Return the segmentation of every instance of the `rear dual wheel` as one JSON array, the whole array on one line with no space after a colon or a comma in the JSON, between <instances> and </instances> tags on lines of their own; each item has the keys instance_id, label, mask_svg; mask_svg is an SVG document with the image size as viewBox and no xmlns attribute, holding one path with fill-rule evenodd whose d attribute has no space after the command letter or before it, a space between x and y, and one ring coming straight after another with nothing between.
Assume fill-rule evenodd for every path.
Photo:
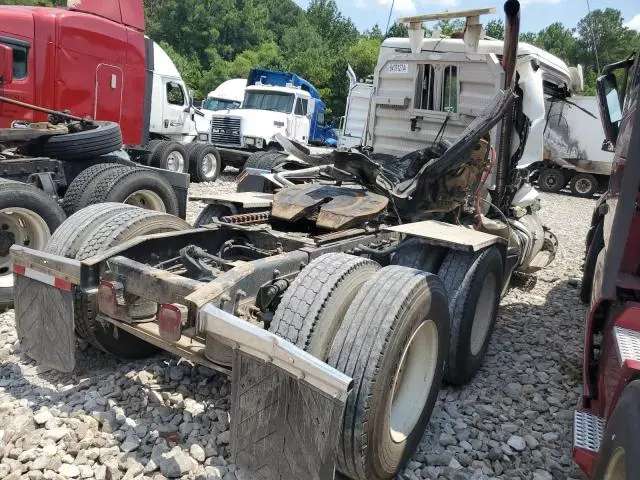
<instances>
[{"instance_id":1,"label":"rear dual wheel","mask_svg":"<svg viewBox=\"0 0 640 480\"><path fill-rule=\"evenodd\" d=\"M313 261L295 280L285 294L275 316L271 329L354 379L354 389L347 401L337 456L338 470L354 479L363 480L391 479L411 456L425 430L440 387L448 345L449 321L446 293L441 281L434 275L400 266L393 266L380 269L374 262L343 254L328 254Z\"/></svg>"},{"instance_id":2,"label":"rear dual wheel","mask_svg":"<svg viewBox=\"0 0 640 480\"><path fill-rule=\"evenodd\" d=\"M63 202L64 211L69 215L90 205L108 202L124 203L149 210L177 215L179 211L179 203L171 184L157 172L147 169L124 166L117 164L99 164L88 168L75 178L67 190Z\"/></svg>"},{"instance_id":3,"label":"rear dual wheel","mask_svg":"<svg viewBox=\"0 0 640 480\"><path fill-rule=\"evenodd\" d=\"M167 214L141 209L133 206L114 203L103 203L91 206L76 213L60 226L59 231L54 234L44 251L80 260L84 260L96 256L109 249L139 236L190 229L189 225L181 219ZM157 352L156 347L130 334L119 329L109 322L99 322L97 318L97 302L95 296L77 292L74 315L77 334L93 345L120 358L131 359L145 358ZM131 303L130 314L134 318L145 318L153 315L157 306L151 302L139 301Z\"/></svg>"},{"instance_id":4,"label":"rear dual wheel","mask_svg":"<svg viewBox=\"0 0 640 480\"><path fill-rule=\"evenodd\" d=\"M194 143L186 145L190 168L191 180L195 182L215 182L219 176L222 169L222 163L220 155L218 151L213 145L201 143Z\"/></svg>"}]
</instances>

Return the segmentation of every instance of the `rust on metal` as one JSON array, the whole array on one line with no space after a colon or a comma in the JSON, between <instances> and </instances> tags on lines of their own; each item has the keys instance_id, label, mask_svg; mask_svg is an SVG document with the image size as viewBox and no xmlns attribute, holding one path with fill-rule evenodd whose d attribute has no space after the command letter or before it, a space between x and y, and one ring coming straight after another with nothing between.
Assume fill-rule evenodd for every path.
<instances>
[{"instance_id":1,"label":"rust on metal","mask_svg":"<svg viewBox=\"0 0 640 480\"><path fill-rule=\"evenodd\" d=\"M238 225L247 225L266 222L270 219L271 215L271 211L267 211L263 212L259 212L243 214L234 215L222 217L219 220L223 223Z\"/></svg>"},{"instance_id":2,"label":"rust on metal","mask_svg":"<svg viewBox=\"0 0 640 480\"><path fill-rule=\"evenodd\" d=\"M283 189L274 196L272 217L288 221L295 221L305 218L312 218L317 215L316 225L320 228L331 230L350 228L363 223L379 215L385 211L389 201L386 197L363 190L329 185L300 185Z\"/></svg>"}]
</instances>

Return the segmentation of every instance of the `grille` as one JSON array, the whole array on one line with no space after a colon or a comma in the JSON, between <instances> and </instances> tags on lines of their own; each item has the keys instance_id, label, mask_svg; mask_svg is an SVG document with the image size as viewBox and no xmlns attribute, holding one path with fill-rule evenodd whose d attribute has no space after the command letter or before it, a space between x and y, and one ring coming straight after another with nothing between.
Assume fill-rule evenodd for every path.
<instances>
[{"instance_id":1,"label":"grille","mask_svg":"<svg viewBox=\"0 0 640 480\"><path fill-rule=\"evenodd\" d=\"M583 411L576 411L574 418L574 447L580 448L594 452L598 452L603 434L605 424L603 419Z\"/></svg>"},{"instance_id":2,"label":"grille","mask_svg":"<svg viewBox=\"0 0 640 480\"><path fill-rule=\"evenodd\" d=\"M623 363L627 360L631 360L640 361L640 333L632 330L616 327L614 328L615 336L620 356L621 363Z\"/></svg>"},{"instance_id":3,"label":"grille","mask_svg":"<svg viewBox=\"0 0 640 480\"><path fill-rule=\"evenodd\" d=\"M241 146L241 119L234 117L213 117L211 124L211 135L212 143L226 145Z\"/></svg>"}]
</instances>

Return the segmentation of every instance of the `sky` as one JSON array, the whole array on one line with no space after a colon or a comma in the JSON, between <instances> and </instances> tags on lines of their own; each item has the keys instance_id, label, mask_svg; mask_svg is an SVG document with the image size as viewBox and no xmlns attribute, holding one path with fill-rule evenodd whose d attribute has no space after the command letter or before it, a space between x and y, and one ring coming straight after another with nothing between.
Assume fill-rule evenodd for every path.
<instances>
[{"instance_id":1,"label":"sky","mask_svg":"<svg viewBox=\"0 0 640 480\"><path fill-rule=\"evenodd\" d=\"M588 13L587 6L587 0L521 0L522 7L521 18L521 32L529 31L538 32L552 23L559 21L568 27L575 27L578 21ZM485 24L492 18L504 18L504 13L502 9L503 2L495 0L395 0L395 5L392 20L401 16L421 14L495 6L497 11L496 15L486 17ZM350 17L361 31L368 29L377 23L383 31L386 26L391 6L393 0L336 0L344 16ZM636 30L640 31L640 0L590 0L591 10L613 7L621 11L627 26ZM308 6L309 0L293 0L300 5L304 7Z\"/></svg>"}]
</instances>

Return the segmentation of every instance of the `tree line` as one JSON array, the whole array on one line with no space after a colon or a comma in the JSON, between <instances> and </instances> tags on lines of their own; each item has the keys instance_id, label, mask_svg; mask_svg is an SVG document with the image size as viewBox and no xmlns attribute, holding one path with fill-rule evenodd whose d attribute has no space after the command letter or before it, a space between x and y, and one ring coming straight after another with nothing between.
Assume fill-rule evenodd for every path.
<instances>
[{"instance_id":1,"label":"tree line","mask_svg":"<svg viewBox=\"0 0 640 480\"><path fill-rule=\"evenodd\" d=\"M144 0L147 34L162 46L174 61L190 89L201 98L226 79L246 77L252 66L294 71L313 83L326 101L330 112L336 115L342 115L348 90L347 65L351 64L359 78L365 78L374 72L380 46L385 37L407 36L407 26L395 24L385 33L377 26L360 33L352 20L342 15L335 0L312 0L306 10L289 0ZM571 65L582 64L585 68L586 94L593 94L598 71L605 65L624 58L640 48L640 34L625 27L620 10L609 8L594 11L581 19L576 28L569 28L557 21L539 32L523 32L520 39L537 46L561 58ZM461 21L440 21L432 28L448 36L461 29L465 23ZM486 25L487 36L504 39L503 20L493 20ZM47 5L67 2L63 0L0 0L0 4ZM433 33L425 28L427 35Z\"/></svg>"}]
</instances>

